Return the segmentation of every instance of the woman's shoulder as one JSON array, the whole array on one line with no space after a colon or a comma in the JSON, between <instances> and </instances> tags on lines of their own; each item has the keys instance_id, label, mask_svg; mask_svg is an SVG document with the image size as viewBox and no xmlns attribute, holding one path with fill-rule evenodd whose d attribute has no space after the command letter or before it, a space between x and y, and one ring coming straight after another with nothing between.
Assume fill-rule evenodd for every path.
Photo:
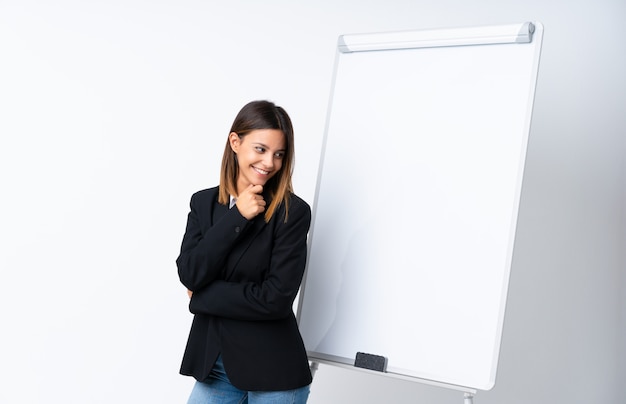
<instances>
[{"instance_id":1,"label":"woman's shoulder","mask_svg":"<svg viewBox=\"0 0 626 404\"><path fill-rule=\"evenodd\" d=\"M219 193L219 185L214 187L200 190L192 194L191 200L200 203L204 203L216 200Z\"/></svg>"},{"instance_id":2,"label":"woman's shoulder","mask_svg":"<svg viewBox=\"0 0 626 404\"><path fill-rule=\"evenodd\" d=\"M308 221L310 221L311 215L311 209L308 203L297 195L291 192L287 208L288 212L287 214L288 220L292 218L298 220L298 218L304 218ZM280 209L280 214L279 216L281 219L285 217L285 204L281 204Z\"/></svg>"},{"instance_id":3,"label":"woman's shoulder","mask_svg":"<svg viewBox=\"0 0 626 404\"><path fill-rule=\"evenodd\" d=\"M303 199L294 193L291 193L289 203L291 209L292 205L294 207L298 207L299 209L310 210L311 209L308 203Z\"/></svg>"},{"instance_id":4,"label":"woman's shoulder","mask_svg":"<svg viewBox=\"0 0 626 404\"><path fill-rule=\"evenodd\" d=\"M217 195L219 191L219 186L209 188L200 190L194 193L193 197L199 196L197 197L205 197L213 195Z\"/></svg>"}]
</instances>

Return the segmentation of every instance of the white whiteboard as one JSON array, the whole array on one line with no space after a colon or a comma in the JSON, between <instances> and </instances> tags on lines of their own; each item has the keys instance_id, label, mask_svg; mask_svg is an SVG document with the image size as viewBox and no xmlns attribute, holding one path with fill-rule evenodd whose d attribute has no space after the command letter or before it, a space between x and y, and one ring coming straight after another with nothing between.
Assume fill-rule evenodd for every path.
<instances>
[{"instance_id":1,"label":"white whiteboard","mask_svg":"<svg viewBox=\"0 0 626 404\"><path fill-rule=\"evenodd\" d=\"M527 23L510 26L454 30L455 37L472 40L481 31L498 40L497 29L531 31L527 42L477 44L431 43L416 48L406 40L366 38L383 44L391 49L344 53L349 36L340 38L309 242L310 254L298 308L299 325L311 360L353 365L357 351L386 356L388 374L483 390L492 389L495 380L522 179L543 30L541 25ZM431 39L452 31L439 30L416 32ZM390 42L403 44L396 48Z\"/></svg>"}]
</instances>

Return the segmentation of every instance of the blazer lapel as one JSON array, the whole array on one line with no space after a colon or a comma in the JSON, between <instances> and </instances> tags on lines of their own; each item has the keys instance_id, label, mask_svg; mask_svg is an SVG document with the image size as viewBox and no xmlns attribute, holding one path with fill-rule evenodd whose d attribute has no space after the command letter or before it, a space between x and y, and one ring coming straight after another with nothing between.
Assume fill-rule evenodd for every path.
<instances>
[{"instance_id":1,"label":"blazer lapel","mask_svg":"<svg viewBox=\"0 0 626 404\"><path fill-rule=\"evenodd\" d=\"M213 206L212 210L211 221L208 225L208 227L211 227L215 223L228 212L229 208L227 205L220 204L217 200L217 196L212 202L213 202Z\"/></svg>"},{"instance_id":2,"label":"blazer lapel","mask_svg":"<svg viewBox=\"0 0 626 404\"><path fill-rule=\"evenodd\" d=\"M225 279L229 279L230 277L235 271L239 262L252 243L265 227L268 224L265 220L264 213L261 213L253 219L246 232L242 241L236 245L231 253L231 258L232 266L226 268ZM263 196L266 201L266 207L270 205L271 200L268 194L264 193Z\"/></svg>"}]
</instances>

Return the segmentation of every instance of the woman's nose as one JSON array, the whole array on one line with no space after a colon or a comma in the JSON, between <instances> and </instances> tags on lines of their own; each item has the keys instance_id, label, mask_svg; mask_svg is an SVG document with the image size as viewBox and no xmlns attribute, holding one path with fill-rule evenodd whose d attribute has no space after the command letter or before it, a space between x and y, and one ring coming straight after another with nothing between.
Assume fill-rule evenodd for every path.
<instances>
[{"instance_id":1,"label":"woman's nose","mask_svg":"<svg viewBox=\"0 0 626 404\"><path fill-rule=\"evenodd\" d=\"M274 164L274 156L270 153L266 153L266 154L264 157L263 162L267 169L268 168L273 168Z\"/></svg>"}]
</instances>

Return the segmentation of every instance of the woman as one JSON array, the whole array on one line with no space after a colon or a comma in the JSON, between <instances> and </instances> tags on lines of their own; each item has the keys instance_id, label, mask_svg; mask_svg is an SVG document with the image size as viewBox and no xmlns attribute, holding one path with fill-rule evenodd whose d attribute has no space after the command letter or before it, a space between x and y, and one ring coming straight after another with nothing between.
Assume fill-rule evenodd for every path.
<instances>
[{"instance_id":1,"label":"woman","mask_svg":"<svg viewBox=\"0 0 626 404\"><path fill-rule=\"evenodd\" d=\"M306 240L311 218L310 206L293 193L291 180L294 157L293 127L285 110L267 101L254 101L244 106L235 119L228 137L223 156L219 187L200 191L192 195L186 230L177 263L180 280L188 288L190 299L189 307L194 317L180 372L197 379L187 404L228 403L306 403L312 379L307 356L292 308L304 272L307 250Z\"/></svg>"}]
</instances>

